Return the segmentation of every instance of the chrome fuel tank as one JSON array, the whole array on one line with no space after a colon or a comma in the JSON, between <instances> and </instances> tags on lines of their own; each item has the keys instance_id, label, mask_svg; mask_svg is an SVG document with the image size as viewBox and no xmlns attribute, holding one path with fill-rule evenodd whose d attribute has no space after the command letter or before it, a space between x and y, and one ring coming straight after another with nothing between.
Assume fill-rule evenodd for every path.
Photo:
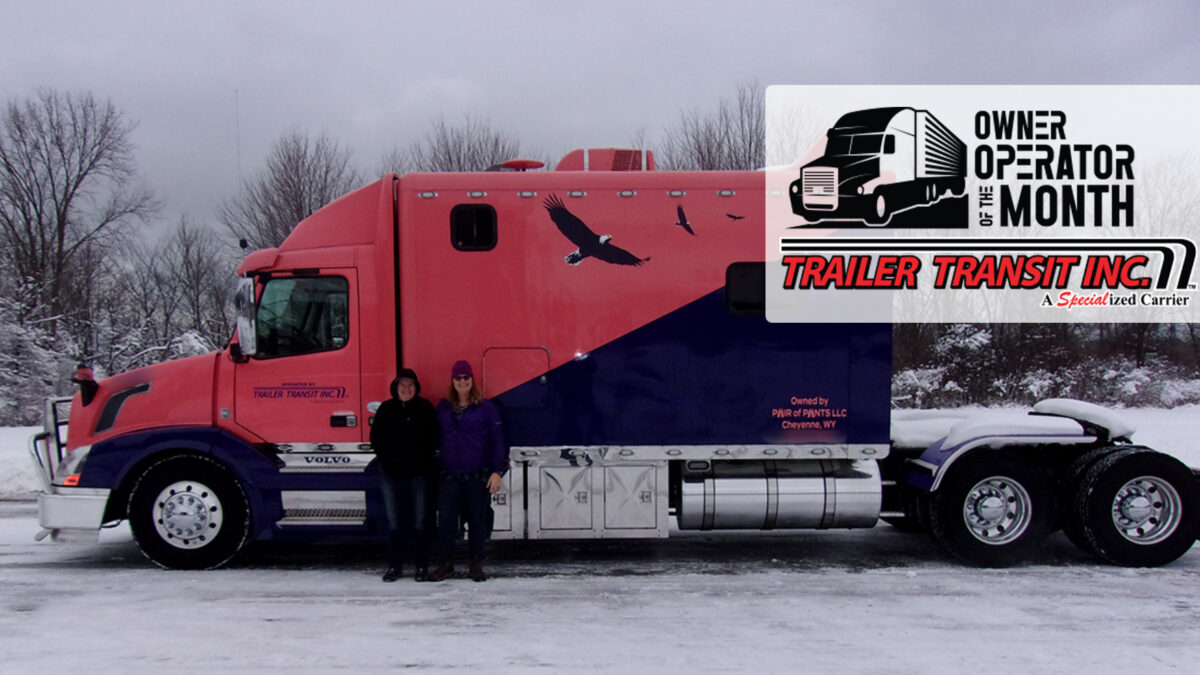
<instances>
[{"instance_id":1,"label":"chrome fuel tank","mask_svg":"<svg viewBox=\"0 0 1200 675\"><path fill-rule=\"evenodd\" d=\"M800 460L796 461L690 461L685 463L681 476L681 497L678 515L678 528L688 530L731 529L812 529L873 527L879 517L882 490L878 464L872 460Z\"/></svg>"}]
</instances>

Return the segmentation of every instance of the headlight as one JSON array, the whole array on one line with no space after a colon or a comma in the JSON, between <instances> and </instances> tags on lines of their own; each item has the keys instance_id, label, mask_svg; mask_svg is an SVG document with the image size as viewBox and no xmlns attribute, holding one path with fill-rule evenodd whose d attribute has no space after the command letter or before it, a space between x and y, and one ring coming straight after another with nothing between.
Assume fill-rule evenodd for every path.
<instances>
[{"instance_id":1,"label":"headlight","mask_svg":"<svg viewBox=\"0 0 1200 675\"><path fill-rule=\"evenodd\" d=\"M87 457L91 448L90 444L72 449L57 468L54 474L56 479L61 479L61 485L66 486L77 486Z\"/></svg>"}]
</instances>

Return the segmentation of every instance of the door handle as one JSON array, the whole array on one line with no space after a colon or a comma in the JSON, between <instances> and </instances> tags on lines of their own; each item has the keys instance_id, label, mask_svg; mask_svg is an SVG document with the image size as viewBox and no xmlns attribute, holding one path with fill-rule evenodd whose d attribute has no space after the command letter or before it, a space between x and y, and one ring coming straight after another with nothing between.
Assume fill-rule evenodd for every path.
<instances>
[{"instance_id":1,"label":"door handle","mask_svg":"<svg viewBox=\"0 0 1200 675\"><path fill-rule=\"evenodd\" d=\"M357 420L356 415L349 413L340 413L331 415L330 420L331 427L357 427Z\"/></svg>"}]
</instances>

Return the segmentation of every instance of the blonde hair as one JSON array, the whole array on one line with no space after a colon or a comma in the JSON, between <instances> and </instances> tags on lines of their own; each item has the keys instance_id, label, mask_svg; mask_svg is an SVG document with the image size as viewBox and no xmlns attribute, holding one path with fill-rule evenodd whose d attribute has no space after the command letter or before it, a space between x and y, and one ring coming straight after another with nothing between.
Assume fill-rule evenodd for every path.
<instances>
[{"instance_id":1,"label":"blonde hair","mask_svg":"<svg viewBox=\"0 0 1200 675\"><path fill-rule=\"evenodd\" d=\"M452 405L458 404L466 406L476 405L481 402L484 398L474 378L472 378L472 386L467 395L467 402L463 405L459 400L458 393L454 386L453 381L451 382L446 399Z\"/></svg>"}]
</instances>

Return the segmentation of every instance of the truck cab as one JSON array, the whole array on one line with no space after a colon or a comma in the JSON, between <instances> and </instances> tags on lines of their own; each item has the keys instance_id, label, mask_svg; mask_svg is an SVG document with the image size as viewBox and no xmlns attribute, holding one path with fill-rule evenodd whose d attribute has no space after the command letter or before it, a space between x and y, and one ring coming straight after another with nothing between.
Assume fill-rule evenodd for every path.
<instances>
[{"instance_id":1,"label":"truck cab","mask_svg":"<svg viewBox=\"0 0 1200 675\"><path fill-rule=\"evenodd\" d=\"M860 220L871 226L885 226L895 212L933 203L945 196L962 196L965 189L965 145L950 130L927 111L908 108L879 108L852 112L842 116L827 132L824 151L821 157L801 167L799 180L792 183L790 193L794 213L813 223L831 220Z\"/></svg>"}]
</instances>

